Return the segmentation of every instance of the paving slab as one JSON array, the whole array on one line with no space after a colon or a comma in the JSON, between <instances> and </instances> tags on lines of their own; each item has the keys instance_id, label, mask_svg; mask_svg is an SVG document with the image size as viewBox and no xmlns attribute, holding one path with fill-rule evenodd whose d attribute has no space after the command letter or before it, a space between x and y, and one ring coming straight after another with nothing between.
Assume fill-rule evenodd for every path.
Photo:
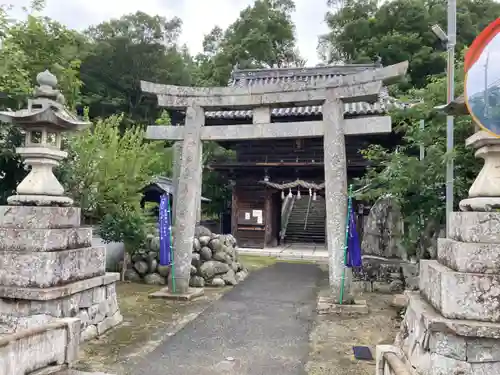
<instances>
[{"instance_id":1,"label":"paving slab","mask_svg":"<svg viewBox=\"0 0 500 375\"><path fill-rule=\"evenodd\" d=\"M226 374L251 375L271 374L276 375L305 375L304 365L309 355L309 334L314 322L319 281L327 275L314 264L277 263L277 264L254 272L243 282L230 291L177 334L166 340L140 361L130 366L126 374L131 375L217 375Z\"/></svg>"}]
</instances>

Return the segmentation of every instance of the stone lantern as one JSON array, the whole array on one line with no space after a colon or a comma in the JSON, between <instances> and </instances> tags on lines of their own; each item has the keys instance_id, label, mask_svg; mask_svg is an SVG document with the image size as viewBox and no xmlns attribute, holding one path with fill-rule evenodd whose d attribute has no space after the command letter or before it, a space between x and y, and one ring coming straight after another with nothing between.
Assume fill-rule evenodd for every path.
<instances>
[{"instance_id":1,"label":"stone lantern","mask_svg":"<svg viewBox=\"0 0 500 375\"><path fill-rule=\"evenodd\" d=\"M78 131L90 125L90 123L82 121L65 107L64 97L57 88L57 78L47 70L36 75L38 85L34 91L34 97L28 101L28 108L17 111L0 112L0 121L11 123L21 128L25 133L25 143L23 147L16 148L16 152L21 155L27 165L31 167L31 171L17 187L17 194L8 198L8 204L13 205L62 206L69 206L73 204L72 198L64 196L64 189L53 173L53 168L59 165L60 161L67 157L67 152L61 150L62 133L68 131Z\"/></svg>"}]
</instances>

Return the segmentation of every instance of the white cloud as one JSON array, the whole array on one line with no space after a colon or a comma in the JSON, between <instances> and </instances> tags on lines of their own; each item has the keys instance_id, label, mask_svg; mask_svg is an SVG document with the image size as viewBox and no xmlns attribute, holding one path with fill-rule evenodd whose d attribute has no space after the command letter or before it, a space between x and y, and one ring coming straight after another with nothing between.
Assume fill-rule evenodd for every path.
<instances>
[{"instance_id":1,"label":"white cloud","mask_svg":"<svg viewBox=\"0 0 500 375\"><path fill-rule=\"evenodd\" d=\"M207 33L216 25L224 28L231 24L238 16L240 11L253 2L252 0L139 0L47 0L45 14L72 28L81 30L90 25L99 23L110 18L117 18L125 14L132 13L139 10L151 14L157 14L170 18L178 15L183 21L183 33L181 37L181 42L186 43L192 53L200 52L203 35ZM326 0L295 0L297 9L294 15L294 19L297 29L298 42L301 53L308 61L309 66L315 65L318 61L316 50L318 36L326 31L324 16L327 10ZM17 8L28 5L30 0L10 0ZM21 16L21 12L18 8L16 15Z\"/></svg>"}]
</instances>

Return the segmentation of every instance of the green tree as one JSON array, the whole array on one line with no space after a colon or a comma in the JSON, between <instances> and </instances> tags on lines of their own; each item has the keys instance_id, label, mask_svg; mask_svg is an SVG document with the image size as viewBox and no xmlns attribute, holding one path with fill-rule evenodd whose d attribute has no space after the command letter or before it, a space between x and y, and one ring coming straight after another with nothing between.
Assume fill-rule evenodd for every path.
<instances>
[{"instance_id":1,"label":"green tree","mask_svg":"<svg viewBox=\"0 0 500 375\"><path fill-rule=\"evenodd\" d=\"M479 162L474 158L472 150L465 147L465 139L473 133L474 127L469 116L455 118L455 148L452 154L446 153L446 123L445 116L434 109L437 105L441 105L446 94L446 81L444 77L434 77L424 88L411 90L408 97L415 99L423 99L423 103L409 109L392 113L393 121L396 125L396 131L403 135L403 143L394 150L390 150L374 145L361 152L375 166L370 168L364 177L356 182L361 186L369 186L359 197L372 201L383 195L389 194L397 200L401 207L405 224L406 248L410 254L415 254L420 258L434 255L426 253L430 247L430 240L434 234L439 232L445 222L445 166L449 157L454 157L454 201L457 205L459 201L467 197L467 193L480 168ZM456 71L457 82L457 92L463 92L463 64L459 64ZM419 161L419 149L422 144L425 149L425 158ZM420 129L420 119L425 120L425 130Z\"/></svg>"},{"instance_id":2,"label":"green tree","mask_svg":"<svg viewBox=\"0 0 500 375\"><path fill-rule=\"evenodd\" d=\"M107 242L115 241L124 243L127 255L124 259L122 270L126 269L129 253L133 251L145 241L147 235L152 229L153 222L141 208L140 203L142 196L141 189L153 179L171 165L171 155L161 142L149 142L145 140L145 132L141 126L130 127L122 133L119 128L122 121L122 115L114 115L106 119L99 120L90 128L69 138L68 143L69 156L62 166L61 178L67 190L81 209L86 220L93 224L99 224L99 232L103 240Z\"/></svg>"},{"instance_id":3,"label":"green tree","mask_svg":"<svg viewBox=\"0 0 500 375\"><path fill-rule=\"evenodd\" d=\"M84 40L75 32L70 30L48 18L39 16L38 12L43 10L44 1L34 1L30 9L25 9L25 18L20 20L15 18L11 13L11 7L7 6L0 7L0 35L2 47L0 51L0 110L10 109L17 110L26 106L28 98L31 94L36 75L42 70L49 69L58 76L60 87L64 94L70 107L74 108L78 102L81 83L79 79L79 52L83 50ZM26 174L23 163L15 152L15 147L20 146L23 136L19 130L8 124L0 123L0 203L5 201L8 196L14 193L16 186Z\"/></svg>"},{"instance_id":4,"label":"green tree","mask_svg":"<svg viewBox=\"0 0 500 375\"><path fill-rule=\"evenodd\" d=\"M104 22L87 30L86 34L93 43L91 53L84 60L81 67L82 78L85 84L84 90L85 102L90 108L90 117L103 117L123 112L128 123L153 121L158 115L156 100L145 97L140 88L140 80L174 84L190 84L189 64L190 56L186 55L186 49L177 45L177 38L181 31L182 21L176 17L170 20L160 16L150 16L142 11Z\"/></svg>"},{"instance_id":5,"label":"green tree","mask_svg":"<svg viewBox=\"0 0 500 375\"><path fill-rule=\"evenodd\" d=\"M301 66L305 63L300 57L296 44L295 29L291 16L295 9L294 0L256 0L254 4L241 11L239 18L224 31L220 27L216 27L205 37L203 42L204 52L196 57L195 61L198 69L194 73L194 82L198 85L204 86L211 85L226 85L234 67L237 66L241 69L258 68L277 68L291 66Z\"/></svg>"},{"instance_id":6,"label":"green tree","mask_svg":"<svg viewBox=\"0 0 500 375\"><path fill-rule=\"evenodd\" d=\"M373 0L345 0L342 7L327 13L326 19L330 32L320 37L319 50L325 62L367 63L376 60L378 56L385 66L406 60L410 61L409 74L409 82L400 88L424 87L432 75L444 73L446 63L446 59L441 42L431 31L431 25L438 24L445 28L447 20L445 0L394 0L387 2L380 2ZM500 12L500 3L490 0L457 0L457 49L461 50L470 44L480 31L496 18Z\"/></svg>"},{"instance_id":7,"label":"green tree","mask_svg":"<svg viewBox=\"0 0 500 375\"><path fill-rule=\"evenodd\" d=\"M114 115L108 118L97 121L94 126L73 136L68 139L68 146L69 156L64 162L65 174L63 179L67 190L81 208L86 219L92 222L98 221L108 213L115 211L115 207L123 205L130 207L139 207L141 196L140 190L156 176L162 173L171 163L171 157L161 142L149 142L145 140L145 132L141 126L134 126L121 133L119 127L122 120L122 115Z\"/></svg>"}]
</instances>

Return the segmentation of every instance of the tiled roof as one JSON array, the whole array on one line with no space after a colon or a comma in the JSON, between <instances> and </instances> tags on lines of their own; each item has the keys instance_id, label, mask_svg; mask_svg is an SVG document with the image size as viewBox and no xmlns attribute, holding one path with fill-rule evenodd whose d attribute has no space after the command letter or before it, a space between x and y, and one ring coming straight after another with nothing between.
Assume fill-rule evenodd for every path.
<instances>
[{"instance_id":1,"label":"tiled roof","mask_svg":"<svg viewBox=\"0 0 500 375\"><path fill-rule=\"evenodd\" d=\"M356 65L330 66L310 68L296 68L274 69L252 70L239 70L233 72L228 86L243 87L272 84L280 82L291 82L304 81L309 82L329 80L335 77L348 75L367 70L373 70L379 66L360 64ZM380 115L385 113L390 109L399 105L395 99L389 96L386 88L384 88L381 93L379 101L372 104L361 102L345 104L345 116ZM319 115L323 112L321 106L303 106L305 107L283 108L273 108L271 115L274 117L303 116ZM235 111L220 111L206 112L206 118L232 119L230 118L252 118L252 110L237 110Z\"/></svg>"}]
</instances>

